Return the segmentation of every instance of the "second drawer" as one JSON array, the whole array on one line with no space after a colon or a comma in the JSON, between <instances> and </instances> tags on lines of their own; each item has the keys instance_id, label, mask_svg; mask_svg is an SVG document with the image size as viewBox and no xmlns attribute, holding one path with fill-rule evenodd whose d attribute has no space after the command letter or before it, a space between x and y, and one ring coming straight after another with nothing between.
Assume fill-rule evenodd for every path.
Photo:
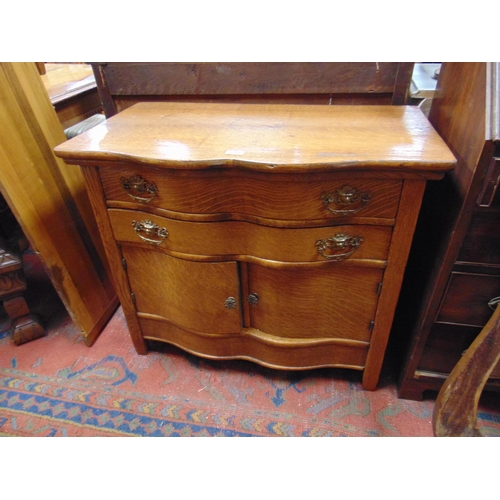
<instances>
[{"instance_id":1,"label":"second drawer","mask_svg":"<svg viewBox=\"0 0 500 500\"><path fill-rule=\"evenodd\" d=\"M252 223L239 221L209 222L190 222L164 218L137 211L110 209L108 211L115 238L119 242L141 243L147 245L153 245L175 253L210 257L247 256L260 259L287 262L309 262L359 260L367 259L377 261L383 266L387 258L392 232L392 228L387 226L353 225L306 228L282 228L256 225Z\"/></svg>"}]
</instances>

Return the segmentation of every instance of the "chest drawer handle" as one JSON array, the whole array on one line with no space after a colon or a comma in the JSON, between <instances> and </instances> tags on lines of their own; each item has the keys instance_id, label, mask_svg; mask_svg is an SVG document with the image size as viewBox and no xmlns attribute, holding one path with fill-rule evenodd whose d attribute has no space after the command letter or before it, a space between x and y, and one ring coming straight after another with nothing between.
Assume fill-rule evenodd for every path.
<instances>
[{"instance_id":1,"label":"chest drawer handle","mask_svg":"<svg viewBox=\"0 0 500 500\"><path fill-rule=\"evenodd\" d=\"M155 183L149 182L143 179L140 175L135 175L129 178L121 178L120 181L127 195L134 200L143 203L148 203L155 197L158 192L157 187Z\"/></svg>"},{"instance_id":2,"label":"chest drawer handle","mask_svg":"<svg viewBox=\"0 0 500 500\"><path fill-rule=\"evenodd\" d=\"M345 186L331 193L322 193L321 198L327 210L336 215L346 216L354 214L362 210L370 203L372 196L371 192L361 192L356 188L349 186ZM341 208L333 208L329 206L332 203Z\"/></svg>"},{"instance_id":3,"label":"chest drawer handle","mask_svg":"<svg viewBox=\"0 0 500 500\"><path fill-rule=\"evenodd\" d=\"M168 236L168 232L166 228L162 228L148 219L138 222L132 220L132 226L139 237L144 241L150 244L158 245L162 243ZM142 231L145 235L141 234Z\"/></svg>"},{"instance_id":4,"label":"chest drawer handle","mask_svg":"<svg viewBox=\"0 0 500 500\"><path fill-rule=\"evenodd\" d=\"M325 240L320 240L316 241L316 246L319 254L323 257L329 260L339 261L347 258L353 254L360 246L363 242L363 238L360 236L351 236L341 233L339 233ZM342 253L329 253L346 250L350 250Z\"/></svg>"}]
</instances>

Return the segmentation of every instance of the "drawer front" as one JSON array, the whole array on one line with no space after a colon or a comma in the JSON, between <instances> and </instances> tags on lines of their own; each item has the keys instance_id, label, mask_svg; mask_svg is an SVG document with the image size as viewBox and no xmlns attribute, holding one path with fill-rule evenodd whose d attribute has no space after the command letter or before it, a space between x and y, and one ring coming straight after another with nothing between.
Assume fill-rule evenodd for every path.
<instances>
[{"instance_id":1,"label":"drawer front","mask_svg":"<svg viewBox=\"0 0 500 500\"><path fill-rule=\"evenodd\" d=\"M453 272L451 277L437 317L436 321L440 322L482 327L485 325L492 315L493 311L488 305L489 301L500 296L500 276Z\"/></svg>"},{"instance_id":2,"label":"drawer front","mask_svg":"<svg viewBox=\"0 0 500 500\"><path fill-rule=\"evenodd\" d=\"M481 327L473 327L442 324L434 324L428 336L424 350L418 365L418 370L449 374L461 358L463 354L477 337L481 331ZM500 378L500 366L497 365L490 378Z\"/></svg>"},{"instance_id":3,"label":"drawer front","mask_svg":"<svg viewBox=\"0 0 500 500\"><path fill-rule=\"evenodd\" d=\"M247 256L268 260L287 262L338 262L346 260L370 260L381 261L378 265L385 265L392 233L392 227L363 225L302 228L280 228L264 226L242 221L207 222L189 222L155 216L147 213L129 210L111 209L108 211L115 239L120 242L138 243L147 246L154 246L174 253L213 257L222 256L238 259Z\"/></svg>"},{"instance_id":4,"label":"drawer front","mask_svg":"<svg viewBox=\"0 0 500 500\"><path fill-rule=\"evenodd\" d=\"M473 263L500 266L500 232L498 229L500 226L500 213L490 212L492 213L478 211L474 213L465 237L457 260L466 263Z\"/></svg>"},{"instance_id":5,"label":"drawer front","mask_svg":"<svg viewBox=\"0 0 500 500\"><path fill-rule=\"evenodd\" d=\"M359 178L353 179L346 176L319 174L300 175L298 179L280 174L246 173L226 170L187 172L124 165L119 168L104 167L99 170L107 201L137 203L181 213L204 214L232 214L284 220L342 219L348 217L371 217L392 218L396 216L402 184L401 180L378 180Z\"/></svg>"}]
</instances>

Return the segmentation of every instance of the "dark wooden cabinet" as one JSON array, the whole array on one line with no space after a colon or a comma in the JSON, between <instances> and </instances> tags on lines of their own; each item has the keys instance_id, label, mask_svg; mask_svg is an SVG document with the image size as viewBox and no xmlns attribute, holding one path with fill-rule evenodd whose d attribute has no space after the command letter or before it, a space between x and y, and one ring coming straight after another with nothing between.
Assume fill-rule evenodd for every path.
<instances>
[{"instance_id":1,"label":"dark wooden cabinet","mask_svg":"<svg viewBox=\"0 0 500 500\"><path fill-rule=\"evenodd\" d=\"M395 338L402 338L407 331L410 335L400 382L400 398L421 399L425 390L438 391L449 373L491 317L500 293L500 194L497 190L500 172L499 101L499 63L444 63L442 67L436 93L429 116L430 121L457 157L457 167L438 183L429 184L425 194L393 331ZM493 388L500 380L500 371L495 368L486 387Z\"/></svg>"}]
</instances>

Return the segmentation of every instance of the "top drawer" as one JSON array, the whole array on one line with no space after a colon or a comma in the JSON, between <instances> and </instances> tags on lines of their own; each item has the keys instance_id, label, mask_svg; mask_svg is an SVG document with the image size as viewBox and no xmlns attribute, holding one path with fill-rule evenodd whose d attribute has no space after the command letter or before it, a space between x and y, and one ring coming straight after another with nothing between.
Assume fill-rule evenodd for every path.
<instances>
[{"instance_id":1,"label":"top drawer","mask_svg":"<svg viewBox=\"0 0 500 500\"><path fill-rule=\"evenodd\" d=\"M353 178L346 174L310 174L290 175L232 171L228 169L188 171L159 169L128 164L109 167L100 167L100 174L107 201L130 202L186 214L224 214L225 218L235 215L243 215L284 220L340 219L357 217L395 218L402 185L402 180L388 180Z\"/></svg>"}]
</instances>

